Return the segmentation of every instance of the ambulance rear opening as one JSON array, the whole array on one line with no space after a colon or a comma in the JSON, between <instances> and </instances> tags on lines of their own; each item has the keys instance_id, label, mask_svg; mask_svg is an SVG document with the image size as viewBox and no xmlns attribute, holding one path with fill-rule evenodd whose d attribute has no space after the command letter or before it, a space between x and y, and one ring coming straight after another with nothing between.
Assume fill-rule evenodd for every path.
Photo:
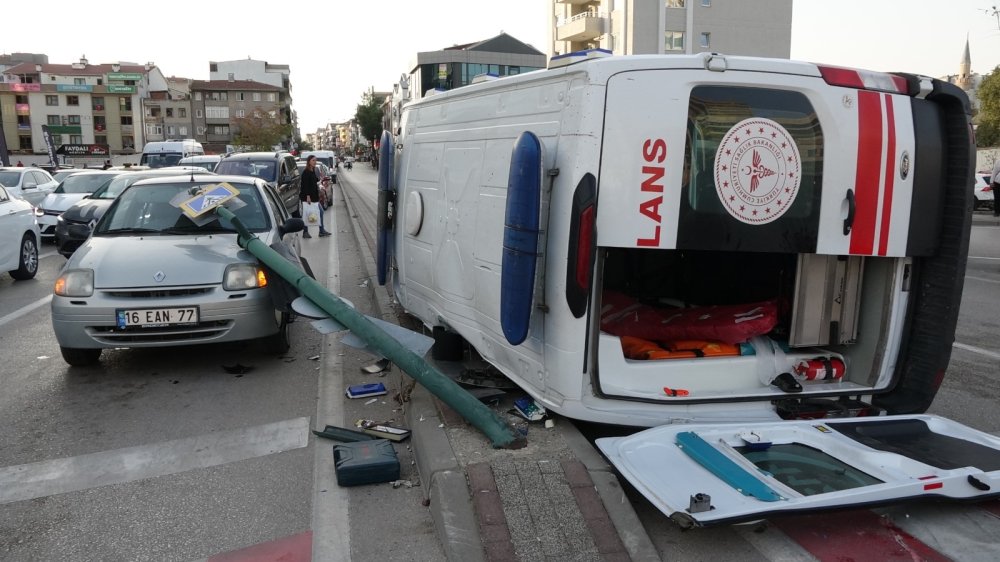
<instances>
[{"instance_id":1,"label":"ambulance rear opening","mask_svg":"<svg viewBox=\"0 0 1000 562\"><path fill-rule=\"evenodd\" d=\"M774 62L744 58L721 72L698 70L639 70L616 73L608 79L600 168L595 187L597 220L589 227L581 211L578 221L597 238L592 258L569 249L570 269L584 271L593 259L593 277L567 275L567 298L590 323L591 382L596 395L606 399L689 406L712 403L742 404L746 411L765 404L783 419L922 412L931 404L949 360L961 295L970 224L972 148L967 98L954 86L926 78L813 66L812 76L798 64L791 73Z\"/></svg>"}]
</instances>

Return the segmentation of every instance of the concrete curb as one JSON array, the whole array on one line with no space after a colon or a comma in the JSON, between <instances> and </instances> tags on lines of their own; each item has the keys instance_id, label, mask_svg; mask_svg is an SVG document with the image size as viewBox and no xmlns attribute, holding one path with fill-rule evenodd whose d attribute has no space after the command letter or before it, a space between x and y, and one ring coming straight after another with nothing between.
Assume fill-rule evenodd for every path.
<instances>
[{"instance_id":1,"label":"concrete curb","mask_svg":"<svg viewBox=\"0 0 1000 562\"><path fill-rule=\"evenodd\" d=\"M566 420L556 426L576 458L585 466L592 480L622 543L633 561L642 561L659 562L661 558L632 506L612 468L571 422Z\"/></svg>"},{"instance_id":2,"label":"concrete curb","mask_svg":"<svg viewBox=\"0 0 1000 562\"><path fill-rule=\"evenodd\" d=\"M478 525L464 473L456 457L430 394L421 385L416 385L405 408L407 425L411 430L411 443L425 496L430 502L429 506L436 531L448 560L459 562L479 562L485 560ZM359 234L361 230L352 201L340 191L351 218L353 235L362 255L362 260L369 279L369 287L380 317L388 321L397 321L395 311L387 289L376 285L375 259L366 242ZM338 183L348 178L338 177Z\"/></svg>"}]
</instances>

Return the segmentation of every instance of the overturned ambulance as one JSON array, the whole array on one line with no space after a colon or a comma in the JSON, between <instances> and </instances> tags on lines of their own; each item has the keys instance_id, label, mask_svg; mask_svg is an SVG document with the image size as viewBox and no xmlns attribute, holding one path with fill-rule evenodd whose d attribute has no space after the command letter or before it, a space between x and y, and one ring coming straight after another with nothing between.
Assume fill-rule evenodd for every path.
<instances>
[{"instance_id":1,"label":"overturned ambulance","mask_svg":"<svg viewBox=\"0 0 1000 562\"><path fill-rule=\"evenodd\" d=\"M404 106L398 130L383 136L383 167L395 155L381 178L379 272L407 311L434 330L440 344L459 337L545 407L570 418L688 433L711 449L744 446L748 435L771 448L764 427L782 428L782 438L830 451L829 438L861 444L834 427L833 418L885 420L926 411L938 390L950 357L963 285L971 221L974 142L967 96L956 87L928 77L863 71L798 62L718 55L614 57L583 53L561 57L570 64L436 94ZM643 470L667 461L639 435L600 445L627 477L645 493ZM698 522L738 520L756 512L718 509L713 499ZM719 500L724 490L745 498L746 486L719 482L692 489ZM690 452L678 453L703 471L732 450L712 450L696 460ZM685 488L664 512L699 510ZM910 416L898 432L925 431L935 422ZM807 493L776 483L771 498L786 499ZM721 472L754 474L744 456ZM884 483L895 478L866 466L859 470ZM904 479L941 475L921 465ZM875 504L901 493L881 494L856 501ZM663 446L678 451L680 441L671 433ZM802 422L811 442L789 429ZM713 433L711 440L697 433L703 421ZM838 458L863 457L845 446ZM992 494L964 483L963 493Z\"/></svg>"}]
</instances>

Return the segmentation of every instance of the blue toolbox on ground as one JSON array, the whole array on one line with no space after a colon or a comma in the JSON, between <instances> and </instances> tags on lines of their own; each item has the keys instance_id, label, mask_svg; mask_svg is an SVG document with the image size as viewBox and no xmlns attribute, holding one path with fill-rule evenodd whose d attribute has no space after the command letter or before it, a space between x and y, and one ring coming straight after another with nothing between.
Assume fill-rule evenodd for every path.
<instances>
[{"instance_id":1,"label":"blue toolbox on ground","mask_svg":"<svg viewBox=\"0 0 1000 562\"><path fill-rule=\"evenodd\" d=\"M333 452L337 482L341 486L352 486L375 483L390 482L399 479L400 465L392 444L389 440L381 439L351 442L333 446Z\"/></svg>"}]
</instances>

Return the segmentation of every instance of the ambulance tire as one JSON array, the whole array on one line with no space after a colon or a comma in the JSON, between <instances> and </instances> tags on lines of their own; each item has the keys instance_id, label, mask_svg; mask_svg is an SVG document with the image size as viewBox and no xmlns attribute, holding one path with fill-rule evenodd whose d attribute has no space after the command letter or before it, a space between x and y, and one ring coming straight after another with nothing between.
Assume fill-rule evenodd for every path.
<instances>
[{"instance_id":1,"label":"ambulance tire","mask_svg":"<svg viewBox=\"0 0 1000 562\"><path fill-rule=\"evenodd\" d=\"M378 199L376 215L377 230L376 251L376 269L378 285L384 286L387 281L389 270L389 262L392 224L393 220L391 204L395 196L393 189L393 167L394 147L393 138L389 131L383 131L380 141L379 152L379 158L382 164L378 171Z\"/></svg>"},{"instance_id":2,"label":"ambulance tire","mask_svg":"<svg viewBox=\"0 0 1000 562\"><path fill-rule=\"evenodd\" d=\"M907 331L903 335L895 380L897 384L889 393L874 398L873 404L885 409L888 414L912 414L925 412L930 406L940 386L949 363L960 308L963 284L954 280L962 278L966 270L971 222L969 210L973 204L974 194L966 187L971 183L968 161L946 161L945 175L948 187L942 200L943 210L941 234L937 253L930 257L916 258L912 269L909 319ZM968 126L963 113L955 111L947 119L948 143L969 143Z\"/></svg>"},{"instance_id":3,"label":"ambulance tire","mask_svg":"<svg viewBox=\"0 0 1000 562\"><path fill-rule=\"evenodd\" d=\"M460 335L454 332L448 331L444 326L436 326L432 329L434 342L431 352L432 352L432 359L446 361L461 361L464 356L464 338Z\"/></svg>"}]
</instances>

